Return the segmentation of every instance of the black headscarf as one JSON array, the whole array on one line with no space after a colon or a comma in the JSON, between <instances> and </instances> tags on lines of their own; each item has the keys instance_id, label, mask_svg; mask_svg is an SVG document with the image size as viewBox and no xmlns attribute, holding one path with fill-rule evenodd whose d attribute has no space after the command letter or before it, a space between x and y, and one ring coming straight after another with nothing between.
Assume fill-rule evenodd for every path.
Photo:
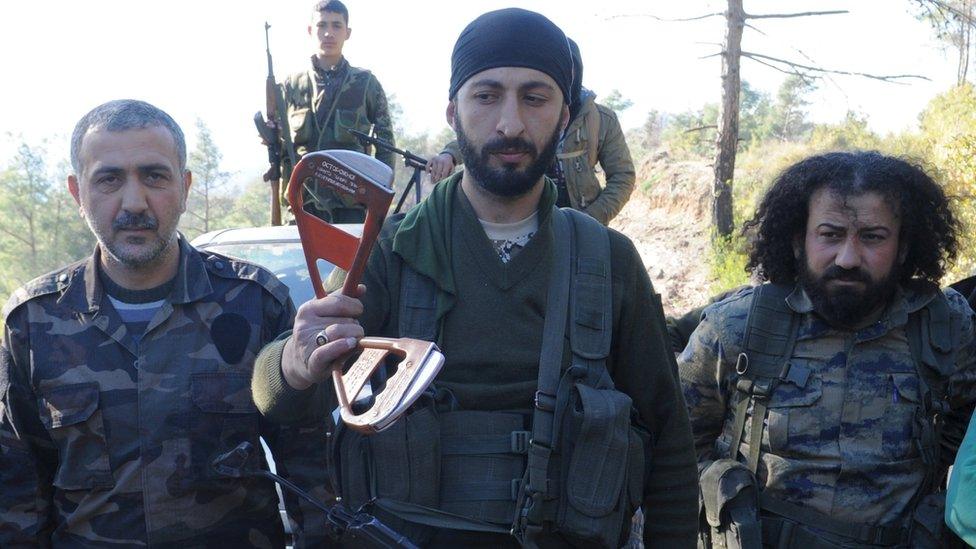
<instances>
[{"instance_id":1,"label":"black headscarf","mask_svg":"<svg viewBox=\"0 0 976 549\"><path fill-rule=\"evenodd\" d=\"M485 70L500 67L523 67L538 70L552 77L562 92L565 104L572 103L573 63L568 41L561 29L541 14L518 8L508 8L483 14L468 25L459 36L452 54L452 66L449 96L452 100L459 89L469 78Z\"/></svg>"}]
</instances>

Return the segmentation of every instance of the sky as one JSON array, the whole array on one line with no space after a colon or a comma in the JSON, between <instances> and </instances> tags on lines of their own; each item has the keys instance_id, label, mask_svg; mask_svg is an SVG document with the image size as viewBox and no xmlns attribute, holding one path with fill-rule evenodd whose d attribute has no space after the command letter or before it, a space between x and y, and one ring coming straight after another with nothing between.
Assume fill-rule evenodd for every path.
<instances>
[{"instance_id":1,"label":"sky","mask_svg":"<svg viewBox=\"0 0 976 549\"><path fill-rule=\"evenodd\" d=\"M263 109L266 69L264 22L271 23L270 38L276 76L280 82L289 73L306 70L314 46L306 32L312 3L306 0L248 1L209 0L153 2L142 0L34 0L3 3L0 12L6 28L0 34L0 100L0 164L8 160L21 140L34 144L45 140L52 159L67 158L70 129L87 110L114 98L145 99L170 113L185 131L192 149L197 119L205 121L224 157L222 167L238 181L252 180L265 170L267 157L253 127L252 114ZM885 74L920 74L932 79L899 86L861 78L836 76L822 81L811 97L811 117L818 122L840 121L850 109L866 114L873 129L884 133L913 127L926 102L955 83L955 68L951 52L945 52L926 24L915 19L911 0L745 0L746 12L757 14L843 9L850 14L790 19L753 20L744 32L743 49L834 69ZM522 0L518 6L544 13L580 44L583 59L584 85L603 97L615 89L634 104L619 115L624 129L641 125L650 110L680 113L720 99L720 67L717 53L724 35L724 18L714 17L688 22L667 22L658 18L685 18L723 11L724 1L607 0L576 3L564 0ZM444 129L452 45L465 25L484 11L511 6L512 2L466 0L459 2L426 1L347 0L353 32L343 51L352 65L370 69L403 110L402 125L411 133ZM743 59L742 78L772 96L786 75Z\"/></svg>"}]
</instances>

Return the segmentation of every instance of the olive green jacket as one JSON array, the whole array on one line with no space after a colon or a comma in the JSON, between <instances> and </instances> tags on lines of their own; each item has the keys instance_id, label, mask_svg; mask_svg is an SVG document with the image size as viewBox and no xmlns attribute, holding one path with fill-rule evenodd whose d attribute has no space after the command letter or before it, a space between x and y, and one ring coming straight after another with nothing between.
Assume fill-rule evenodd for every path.
<instances>
[{"instance_id":1,"label":"olive green jacket","mask_svg":"<svg viewBox=\"0 0 976 549\"><path fill-rule=\"evenodd\" d=\"M369 153L347 129L354 129L368 134L374 128L376 137L393 143L394 139L386 96L381 84L370 71L348 65L347 73L334 102L329 97L322 97L316 102L317 91L314 76L314 68L289 76L284 83L284 95L293 145L299 156L314 151L337 148ZM393 153L379 149L375 154L376 158L394 168Z\"/></svg>"},{"instance_id":2,"label":"olive green jacket","mask_svg":"<svg viewBox=\"0 0 976 549\"><path fill-rule=\"evenodd\" d=\"M561 164L572 208L586 212L606 226L618 214L632 194L635 183L635 169L619 122L613 110L595 102L595 94L584 95L583 104L579 113L570 123L565 132L557 157ZM604 173L606 182L605 187L601 187L595 168L598 161ZM598 138L595 148L589 142L594 135ZM598 121L598 128L588 127Z\"/></svg>"}]
</instances>

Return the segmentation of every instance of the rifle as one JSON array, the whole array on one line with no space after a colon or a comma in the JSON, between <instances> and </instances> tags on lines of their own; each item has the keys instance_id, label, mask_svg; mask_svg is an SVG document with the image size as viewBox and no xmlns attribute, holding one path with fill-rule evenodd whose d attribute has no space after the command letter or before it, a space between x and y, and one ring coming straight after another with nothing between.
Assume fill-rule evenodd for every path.
<instances>
[{"instance_id":1,"label":"rifle","mask_svg":"<svg viewBox=\"0 0 976 549\"><path fill-rule=\"evenodd\" d=\"M404 159L404 165L414 170L412 175L397 204L394 213L399 213L407 195L408 195L411 187L415 187L416 199L416 203L419 203L422 197L422 190L420 184L420 173L425 170L429 161L407 150L400 149L387 141L353 129L347 129L349 133L355 136L364 147L370 144L376 147L381 148L396 154L401 155Z\"/></svg>"},{"instance_id":2,"label":"rifle","mask_svg":"<svg viewBox=\"0 0 976 549\"><path fill-rule=\"evenodd\" d=\"M281 88L277 84L274 74L268 34L271 24L264 22L268 73L266 80L266 106L267 120L259 110L254 116L254 122L263 143L267 147L270 167L263 176L263 180L271 184L271 225L281 225L280 184L281 179L288 181L291 173L282 174L281 165L281 151L283 147L288 153L290 162L289 171L297 164L296 154L292 145L286 113L287 110Z\"/></svg>"},{"instance_id":3,"label":"rifle","mask_svg":"<svg viewBox=\"0 0 976 549\"><path fill-rule=\"evenodd\" d=\"M219 455L211 462L211 466L218 474L230 478L266 478L278 484L283 489L302 498L326 515L327 525L327 535L334 541L368 549L419 549L407 537L395 531L368 512L369 503L354 512L349 510L339 501L330 508L288 480L254 465L260 458L256 457L255 447L251 442L245 441L229 451Z\"/></svg>"}]
</instances>

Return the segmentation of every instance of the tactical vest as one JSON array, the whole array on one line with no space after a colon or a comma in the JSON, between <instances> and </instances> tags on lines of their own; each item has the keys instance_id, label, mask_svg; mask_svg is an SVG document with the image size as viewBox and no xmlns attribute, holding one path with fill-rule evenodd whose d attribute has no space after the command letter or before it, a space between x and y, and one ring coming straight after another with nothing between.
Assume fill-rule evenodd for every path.
<instances>
[{"instance_id":1,"label":"tactical vest","mask_svg":"<svg viewBox=\"0 0 976 549\"><path fill-rule=\"evenodd\" d=\"M701 488L703 517L701 545L717 548L760 548L763 544L781 548L813 549L842 547L805 527L810 526L843 541L845 547L877 546L926 547L913 533L915 517L910 517L903 527L885 527L848 523L801 506L771 497L761 492L756 477L768 402L778 384L785 381L804 388L812 371L791 361L801 316L789 308L786 299L794 289L786 285L765 284L756 288L747 320L742 350L736 362L735 409L729 455L710 464L701 474ZM915 432L927 473L913 506L920 509L932 506L946 473L940 462L939 439L942 415L948 410L947 381L953 369L952 323L962 321L951 311L946 297L941 293L920 311L909 315L905 330L923 396ZM751 407L752 412L748 455L744 464L738 460L738 450L744 434L746 418Z\"/></svg>"},{"instance_id":2,"label":"tactical vest","mask_svg":"<svg viewBox=\"0 0 976 549\"><path fill-rule=\"evenodd\" d=\"M459 409L448 391L432 388L410 412L387 430L367 438L339 425L333 438L330 469L338 475L333 480L345 504L352 509L371 504L373 514L420 545L430 540L435 528L514 535L523 545L533 545L538 539L557 534L562 542L585 547L619 547L628 537L631 517L643 498L644 445L650 443L648 433L630 423L634 411L630 397L616 390L605 366L612 335L612 295L608 231L596 221L574 210L553 208L552 216L555 253L548 294L537 389L533 409L496 412ZM435 283L403 264L398 328L402 336L437 340ZM571 365L562 365L563 343L568 335L572 352Z\"/></svg>"},{"instance_id":3,"label":"tactical vest","mask_svg":"<svg viewBox=\"0 0 976 549\"><path fill-rule=\"evenodd\" d=\"M292 134L292 142L299 156L315 151L333 149L344 149L371 154L348 130L353 129L367 134L371 134L372 126L367 115L365 106L373 77L370 71L348 65L343 81L338 85L336 97L325 97L322 104L317 106L313 103L318 92L313 70L290 76L287 87L288 121ZM365 209L353 201L340 196L330 190L306 188L305 204L318 215L331 223L359 223L365 219ZM286 198L288 189L283 189Z\"/></svg>"}]
</instances>

